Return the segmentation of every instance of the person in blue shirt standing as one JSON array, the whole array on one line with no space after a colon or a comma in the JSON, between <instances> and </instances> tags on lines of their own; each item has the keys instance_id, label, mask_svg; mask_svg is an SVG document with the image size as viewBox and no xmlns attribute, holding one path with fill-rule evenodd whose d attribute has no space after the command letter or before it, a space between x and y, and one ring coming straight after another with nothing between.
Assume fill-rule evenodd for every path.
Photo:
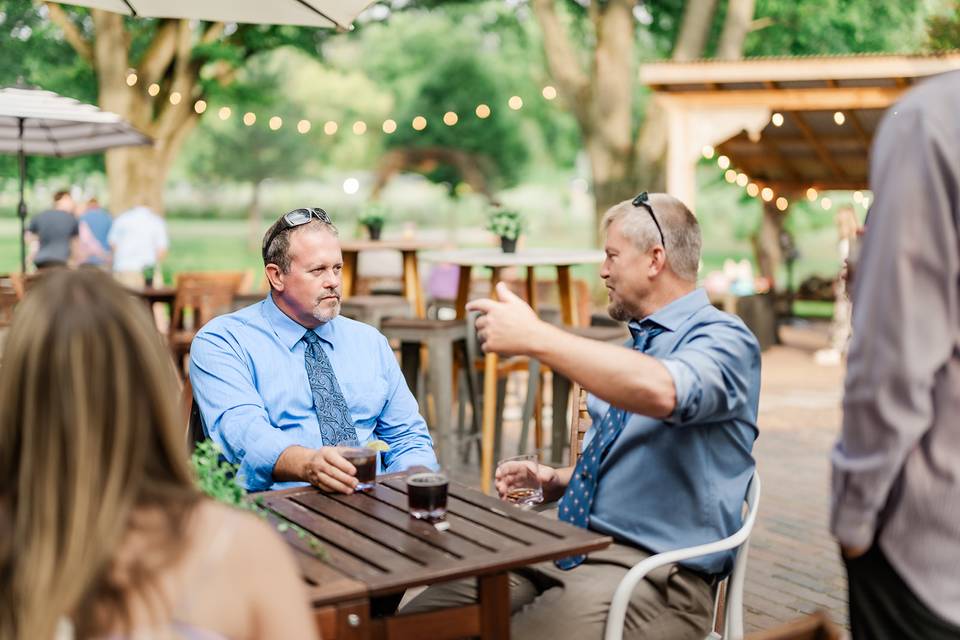
<instances>
[{"instance_id":1,"label":"person in blue shirt standing","mask_svg":"<svg viewBox=\"0 0 960 640\"><path fill-rule=\"evenodd\" d=\"M239 473L248 490L275 489L306 482L329 491L351 493L357 484L355 469L335 448L338 443L353 439L365 442L379 438L390 446L380 462L387 473L418 465L437 468L431 437L386 338L371 326L340 316L343 260L336 228L322 209L296 209L282 216L265 234L262 255L271 291L263 301L233 313L215 318L199 331L191 346L190 376L206 432L220 447L228 460L240 465Z\"/></svg>"},{"instance_id":2,"label":"person in blue shirt standing","mask_svg":"<svg viewBox=\"0 0 960 640\"><path fill-rule=\"evenodd\" d=\"M80 264L99 266L107 265L110 261L110 247L108 241L108 235L114 219L109 212L100 205L97 197L91 197L87 202L83 211L79 216L80 230L80 241L82 246L83 258Z\"/></svg>"},{"instance_id":3,"label":"person in blue shirt standing","mask_svg":"<svg viewBox=\"0 0 960 640\"><path fill-rule=\"evenodd\" d=\"M546 500L558 500L557 518L614 537L615 543L607 550L537 565L511 575L512 635L522 638L601 638L613 593L628 569L651 554L715 541L733 534L741 525L741 509L755 465L752 455L760 389L760 350L757 340L740 319L715 309L696 283L702 241L698 221L682 202L665 194L643 195L611 207L603 219L606 255L600 273L609 292L609 315L628 324L632 337L626 348L577 337L538 319L536 313L502 283L497 286L498 301L476 300L467 307L482 312L476 326L485 351L532 356L589 390L588 406L593 422L576 466L559 469L540 464L538 471ZM731 570L734 553L727 551L654 570L634 590L625 623L625 638L704 638L711 626L715 584ZM430 588L404 608L405 613L467 603L476 598L476 582L462 581ZM497 469L496 486L502 496L512 488L517 470L505 465Z\"/></svg>"}]
</instances>

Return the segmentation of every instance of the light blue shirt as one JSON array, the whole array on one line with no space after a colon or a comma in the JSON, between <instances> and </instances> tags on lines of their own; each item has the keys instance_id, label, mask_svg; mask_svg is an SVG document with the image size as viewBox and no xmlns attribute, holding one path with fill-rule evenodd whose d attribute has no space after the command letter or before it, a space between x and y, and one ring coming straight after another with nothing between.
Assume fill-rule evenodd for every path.
<instances>
[{"instance_id":1,"label":"light blue shirt","mask_svg":"<svg viewBox=\"0 0 960 640\"><path fill-rule=\"evenodd\" d=\"M262 301L235 312L215 318L202 328L191 345L190 376L205 428L230 462L239 463L242 480L249 490L278 489L303 483L275 483L271 474L279 455L292 444L314 448L337 443L323 443L305 367L305 344L301 339L307 330L284 314L269 295ZM328 357L346 401L360 441L383 440L391 447L378 461L378 471L394 472L416 465L438 468L431 437L386 338L371 326L340 316L314 329Z\"/></svg>"},{"instance_id":2,"label":"light blue shirt","mask_svg":"<svg viewBox=\"0 0 960 640\"><path fill-rule=\"evenodd\" d=\"M641 321L630 323L632 331L643 331L656 324L665 330L651 339L645 353L659 359L673 376L676 392L676 411L664 420L629 413L624 428L600 463L597 492L590 515L589 528L655 553L717 541L736 532L742 524L741 509L755 465L751 449L758 432L756 424L760 386L760 350L757 340L740 319L714 308L701 288L676 300ZM724 552L684 562L684 566L708 574L724 574L732 568L733 552ZM588 409L596 425L610 408L606 402L589 395ZM585 435L584 447L593 433L592 427Z\"/></svg>"}]
</instances>

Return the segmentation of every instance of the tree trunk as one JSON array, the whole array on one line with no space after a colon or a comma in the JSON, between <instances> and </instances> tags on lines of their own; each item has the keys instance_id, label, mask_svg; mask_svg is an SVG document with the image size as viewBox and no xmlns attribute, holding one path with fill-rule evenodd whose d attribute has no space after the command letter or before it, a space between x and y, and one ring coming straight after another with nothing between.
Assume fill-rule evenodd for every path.
<instances>
[{"instance_id":1,"label":"tree trunk","mask_svg":"<svg viewBox=\"0 0 960 640\"><path fill-rule=\"evenodd\" d=\"M713 18L716 0L694 0L686 3L680 31L673 50L672 59L676 61L687 61L702 58ZM732 4L735 0L730 0Z\"/></svg>"},{"instance_id":2,"label":"tree trunk","mask_svg":"<svg viewBox=\"0 0 960 640\"><path fill-rule=\"evenodd\" d=\"M260 199L263 180L255 180L252 184L252 191L251 200L248 207L248 249L255 250L261 249L261 240L262 212Z\"/></svg>"},{"instance_id":3,"label":"tree trunk","mask_svg":"<svg viewBox=\"0 0 960 640\"><path fill-rule=\"evenodd\" d=\"M776 285L777 279L777 271L783 260L783 253L781 249L780 236L783 229L785 214L779 211L773 203L764 202L760 226L751 238L751 243L754 249L755 259L760 275L768 279L773 289Z\"/></svg>"},{"instance_id":4,"label":"tree trunk","mask_svg":"<svg viewBox=\"0 0 960 640\"><path fill-rule=\"evenodd\" d=\"M728 0L727 12L716 55L720 59L737 59L742 57L744 42L749 31L753 19L755 4L755 0Z\"/></svg>"}]
</instances>

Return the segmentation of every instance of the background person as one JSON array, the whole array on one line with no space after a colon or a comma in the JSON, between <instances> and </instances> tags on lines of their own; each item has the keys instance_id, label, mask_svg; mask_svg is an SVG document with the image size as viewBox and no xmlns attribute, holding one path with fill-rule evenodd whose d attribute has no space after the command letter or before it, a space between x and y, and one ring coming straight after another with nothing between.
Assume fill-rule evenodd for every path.
<instances>
[{"instance_id":1,"label":"background person","mask_svg":"<svg viewBox=\"0 0 960 640\"><path fill-rule=\"evenodd\" d=\"M73 627L75 637L248 639L315 638L315 631L303 585L288 548L263 520L206 499L200 494L190 468L177 401L178 388L169 357L141 302L121 290L108 276L94 270L64 271L45 277L19 306L4 349L0 380L0 637L13 640L72 637L66 630Z\"/></svg>"},{"instance_id":2,"label":"background person","mask_svg":"<svg viewBox=\"0 0 960 640\"><path fill-rule=\"evenodd\" d=\"M113 252L113 270L116 278L125 285L137 288L151 283L145 282L144 269L156 270L166 255L169 247L169 242L165 220L146 206L137 206L119 215L114 221L108 233L108 242Z\"/></svg>"},{"instance_id":3,"label":"background person","mask_svg":"<svg viewBox=\"0 0 960 640\"><path fill-rule=\"evenodd\" d=\"M26 241L31 248L31 260L38 269L66 266L71 261L76 250L75 246L79 231L79 224L73 213L76 203L68 190L56 191L53 200L53 208L36 215L31 219L26 234Z\"/></svg>"},{"instance_id":4,"label":"background person","mask_svg":"<svg viewBox=\"0 0 960 640\"><path fill-rule=\"evenodd\" d=\"M84 206L77 209L79 222L79 251L78 262L82 265L104 266L109 264L111 257L108 235L114 219L107 210L101 207L96 197L91 197Z\"/></svg>"}]
</instances>

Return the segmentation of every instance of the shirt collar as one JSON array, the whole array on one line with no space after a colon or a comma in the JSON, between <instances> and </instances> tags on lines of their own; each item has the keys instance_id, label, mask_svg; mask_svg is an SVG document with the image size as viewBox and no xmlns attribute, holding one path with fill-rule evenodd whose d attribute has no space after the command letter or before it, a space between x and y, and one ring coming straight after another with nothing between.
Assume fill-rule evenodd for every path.
<instances>
[{"instance_id":1,"label":"shirt collar","mask_svg":"<svg viewBox=\"0 0 960 640\"><path fill-rule=\"evenodd\" d=\"M268 293L263 303L263 315L283 345L291 350L303 337L307 329L286 315L276 304L272 297L272 293ZM335 322L338 318L335 318L313 329L316 335L332 347L335 334Z\"/></svg>"},{"instance_id":2,"label":"shirt collar","mask_svg":"<svg viewBox=\"0 0 960 640\"><path fill-rule=\"evenodd\" d=\"M628 325L632 333L645 331L652 325L656 325L670 331L676 331L689 317L702 308L710 304L706 291L700 287L671 302L655 312L640 320L631 320Z\"/></svg>"}]
</instances>

